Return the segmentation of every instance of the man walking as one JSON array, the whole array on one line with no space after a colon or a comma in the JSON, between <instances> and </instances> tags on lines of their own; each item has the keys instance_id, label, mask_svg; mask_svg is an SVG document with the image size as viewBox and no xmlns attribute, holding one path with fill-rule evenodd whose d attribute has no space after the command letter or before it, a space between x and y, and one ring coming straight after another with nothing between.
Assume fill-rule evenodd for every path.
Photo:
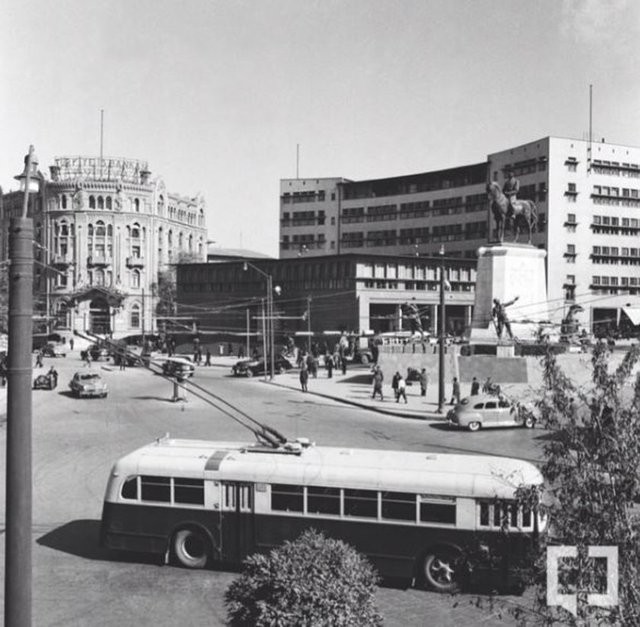
<instances>
[{"instance_id":1,"label":"man walking","mask_svg":"<svg viewBox=\"0 0 640 627\"><path fill-rule=\"evenodd\" d=\"M378 393L380 396L380 400L383 401L383 393L382 386L384 377L382 372L379 366L376 366L373 377L373 388L372 399L376 399L375 398Z\"/></svg>"},{"instance_id":2,"label":"man walking","mask_svg":"<svg viewBox=\"0 0 640 627\"><path fill-rule=\"evenodd\" d=\"M479 394L479 390L480 386L479 382L476 377L473 377L470 394L471 396Z\"/></svg>"},{"instance_id":3,"label":"man walking","mask_svg":"<svg viewBox=\"0 0 640 627\"><path fill-rule=\"evenodd\" d=\"M299 376L302 392L308 392L308 386L309 372L305 362L301 367Z\"/></svg>"},{"instance_id":4,"label":"man walking","mask_svg":"<svg viewBox=\"0 0 640 627\"><path fill-rule=\"evenodd\" d=\"M452 387L452 397L450 403L452 405L460 403L460 385L457 377L454 377Z\"/></svg>"},{"instance_id":5,"label":"man walking","mask_svg":"<svg viewBox=\"0 0 640 627\"><path fill-rule=\"evenodd\" d=\"M427 393L428 380L428 376L425 368L422 368L420 375L420 379L421 397L425 397Z\"/></svg>"},{"instance_id":6,"label":"man walking","mask_svg":"<svg viewBox=\"0 0 640 627\"><path fill-rule=\"evenodd\" d=\"M400 397L404 399L405 404L409 403L408 402L406 394L406 382L402 375L398 374L397 388L396 395L396 402L398 403L400 401Z\"/></svg>"},{"instance_id":7,"label":"man walking","mask_svg":"<svg viewBox=\"0 0 640 627\"><path fill-rule=\"evenodd\" d=\"M401 378L400 374L397 370L392 379L392 388L394 396L396 399L397 402L398 400L398 383Z\"/></svg>"}]
</instances>

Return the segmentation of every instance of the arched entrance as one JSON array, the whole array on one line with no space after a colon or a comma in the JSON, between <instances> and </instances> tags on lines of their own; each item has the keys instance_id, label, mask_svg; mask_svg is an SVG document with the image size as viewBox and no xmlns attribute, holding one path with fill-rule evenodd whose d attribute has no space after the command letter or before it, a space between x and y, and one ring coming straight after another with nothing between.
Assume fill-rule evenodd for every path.
<instances>
[{"instance_id":1,"label":"arched entrance","mask_svg":"<svg viewBox=\"0 0 640 627\"><path fill-rule=\"evenodd\" d=\"M95 334L109 334L111 330L110 308L106 298L99 296L91 300L89 309L90 317L90 324L89 322L90 331Z\"/></svg>"}]
</instances>

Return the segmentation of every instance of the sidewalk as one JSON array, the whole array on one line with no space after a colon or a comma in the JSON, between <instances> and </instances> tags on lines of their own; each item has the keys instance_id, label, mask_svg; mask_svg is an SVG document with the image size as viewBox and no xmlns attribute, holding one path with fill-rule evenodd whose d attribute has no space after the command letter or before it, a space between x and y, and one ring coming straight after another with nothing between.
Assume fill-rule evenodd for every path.
<instances>
[{"instance_id":1,"label":"sidewalk","mask_svg":"<svg viewBox=\"0 0 640 627\"><path fill-rule=\"evenodd\" d=\"M406 418L440 421L444 420L450 407L445 405L443 414L437 414L438 400L437 384L428 386L426 397L420 396L420 387L418 383L406 386L407 403L396 402L390 383L384 382L383 387L384 400L371 398L373 388L370 367L353 367L346 375L334 370L332 378L328 378L325 370L320 370L317 378L309 377L307 394L312 394L381 413ZM299 379L299 372L297 369L274 378L271 384L296 390L302 395Z\"/></svg>"}]
</instances>

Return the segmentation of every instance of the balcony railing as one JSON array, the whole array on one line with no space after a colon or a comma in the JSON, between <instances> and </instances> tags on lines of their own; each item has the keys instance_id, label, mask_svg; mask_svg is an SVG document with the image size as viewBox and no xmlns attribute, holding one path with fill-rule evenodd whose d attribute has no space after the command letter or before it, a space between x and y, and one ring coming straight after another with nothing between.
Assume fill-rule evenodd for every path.
<instances>
[{"instance_id":1,"label":"balcony railing","mask_svg":"<svg viewBox=\"0 0 640 627\"><path fill-rule=\"evenodd\" d=\"M104 266L111 265L112 261L111 257L107 257L104 255L92 255L88 257L87 264L90 266Z\"/></svg>"},{"instance_id":2,"label":"balcony railing","mask_svg":"<svg viewBox=\"0 0 640 627\"><path fill-rule=\"evenodd\" d=\"M71 255L54 254L51 260L52 265L61 266L66 266L74 264L74 261Z\"/></svg>"},{"instance_id":3,"label":"balcony railing","mask_svg":"<svg viewBox=\"0 0 640 627\"><path fill-rule=\"evenodd\" d=\"M139 257L131 256L126 258L126 263L127 267L142 267L145 265L143 257Z\"/></svg>"}]
</instances>

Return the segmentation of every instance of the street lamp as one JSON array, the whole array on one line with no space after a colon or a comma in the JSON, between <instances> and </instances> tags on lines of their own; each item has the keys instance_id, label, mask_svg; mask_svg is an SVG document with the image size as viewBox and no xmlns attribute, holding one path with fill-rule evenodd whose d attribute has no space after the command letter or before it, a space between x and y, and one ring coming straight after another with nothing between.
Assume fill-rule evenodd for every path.
<instances>
[{"instance_id":1,"label":"street lamp","mask_svg":"<svg viewBox=\"0 0 640 627\"><path fill-rule=\"evenodd\" d=\"M21 217L11 217L9 232L9 333L7 381L6 502L5 580L5 624L10 627L14 626L31 625L32 579L32 401L31 389L32 369L31 359L33 300L33 220L28 216L29 194L38 191L37 159L34 154L33 146L30 146L23 172L15 178L20 182L24 197Z\"/></svg>"},{"instance_id":2,"label":"street lamp","mask_svg":"<svg viewBox=\"0 0 640 627\"><path fill-rule=\"evenodd\" d=\"M273 295L273 280L272 276L258 267L248 261L244 261L242 270L247 271L249 267L251 268L266 278L267 282L266 314L267 324L266 323L267 330L266 334L269 340L270 364L270 378L273 379L275 370L274 345ZM266 371L266 364L267 354L264 355L265 365L265 373ZM263 312L263 322L265 319L264 310Z\"/></svg>"},{"instance_id":3,"label":"street lamp","mask_svg":"<svg viewBox=\"0 0 640 627\"><path fill-rule=\"evenodd\" d=\"M440 259L440 277L439 288L440 292L439 315L439 377L438 381L439 385L438 390L438 413L443 413L444 409L445 395L445 385L444 376L445 366L444 362L445 348L445 274L444 256L445 254L444 246L442 244L439 251Z\"/></svg>"}]
</instances>

